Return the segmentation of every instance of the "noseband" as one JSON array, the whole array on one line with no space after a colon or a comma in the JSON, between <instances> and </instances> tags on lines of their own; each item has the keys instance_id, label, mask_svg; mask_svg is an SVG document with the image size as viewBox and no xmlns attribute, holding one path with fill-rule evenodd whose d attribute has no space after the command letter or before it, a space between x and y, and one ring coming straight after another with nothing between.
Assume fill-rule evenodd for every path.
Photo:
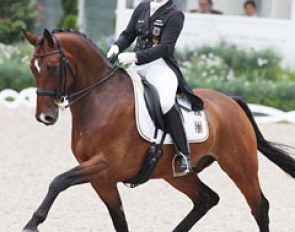
<instances>
[{"instance_id":1,"label":"noseband","mask_svg":"<svg viewBox=\"0 0 295 232\"><path fill-rule=\"evenodd\" d=\"M35 54L34 57L39 58L48 56L59 53L61 55L60 66L60 75L59 79L58 84L55 90L37 89L37 96L49 96L54 98L54 104L62 109L66 108L70 106L95 89L99 85L103 82L110 78L118 68L117 66L114 66L111 71L107 74L98 79L95 83L85 88L70 95L67 94L67 90L66 86L67 82L67 67L74 79L76 79L75 74L72 69L67 58L65 56L60 41L52 33L52 36L57 43L57 49L53 51L45 53ZM67 100L69 102L65 105L62 104Z\"/></svg>"}]
</instances>

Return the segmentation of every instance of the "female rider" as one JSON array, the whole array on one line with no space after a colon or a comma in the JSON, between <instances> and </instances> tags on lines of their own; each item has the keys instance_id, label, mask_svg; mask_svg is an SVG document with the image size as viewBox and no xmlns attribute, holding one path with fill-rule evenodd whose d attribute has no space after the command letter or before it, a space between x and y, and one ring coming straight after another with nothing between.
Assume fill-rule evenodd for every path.
<instances>
[{"instance_id":1,"label":"female rider","mask_svg":"<svg viewBox=\"0 0 295 232\"><path fill-rule=\"evenodd\" d=\"M178 151L178 155L180 158L177 168L178 175L183 175L191 171L190 156L190 151L187 140L180 113L175 104L176 93L181 92L191 101L194 110L199 110L203 108L203 102L197 97L193 93L186 83L180 71L174 56L175 45L183 27L184 15L181 11L177 10L173 0L154 0L140 3L135 9L127 27L121 34L116 42L112 45L107 54L108 59L117 56L120 64L130 64L135 63L135 69L138 73L146 78L157 90L160 98L161 108L167 128ZM136 45L133 52L123 52L132 44L137 37Z\"/></svg>"}]
</instances>

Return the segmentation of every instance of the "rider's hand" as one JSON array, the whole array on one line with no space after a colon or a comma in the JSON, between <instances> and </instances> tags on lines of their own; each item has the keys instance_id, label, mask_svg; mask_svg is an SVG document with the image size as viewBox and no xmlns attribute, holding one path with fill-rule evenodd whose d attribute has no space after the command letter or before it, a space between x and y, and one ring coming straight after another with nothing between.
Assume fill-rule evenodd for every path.
<instances>
[{"instance_id":1,"label":"rider's hand","mask_svg":"<svg viewBox=\"0 0 295 232\"><path fill-rule=\"evenodd\" d=\"M110 48L107 53L107 58L110 59L111 59L117 56L119 52L119 48L118 45L114 44L110 47Z\"/></svg>"},{"instance_id":2,"label":"rider's hand","mask_svg":"<svg viewBox=\"0 0 295 232\"><path fill-rule=\"evenodd\" d=\"M138 61L137 58L136 53L132 52L126 52L124 53L120 53L118 56L118 60L120 64L124 65L133 64L131 63L136 63Z\"/></svg>"}]
</instances>

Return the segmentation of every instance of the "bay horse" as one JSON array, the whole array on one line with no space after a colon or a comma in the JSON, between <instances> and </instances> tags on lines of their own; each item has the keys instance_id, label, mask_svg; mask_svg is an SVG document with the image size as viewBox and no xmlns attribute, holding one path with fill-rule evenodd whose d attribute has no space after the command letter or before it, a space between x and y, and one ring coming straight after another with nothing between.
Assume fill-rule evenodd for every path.
<instances>
[{"instance_id":1,"label":"bay horse","mask_svg":"<svg viewBox=\"0 0 295 232\"><path fill-rule=\"evenodd\" d=\"M137 131L134 117L135 113L134 96L132 83L126 72L121 69L114 69L112 64L106 58L99 48L94 45L84 34L77 32L62 30L49 31L45 29L42 37L23 30L26 40L34 46L34 52L30 67L36 81L37 89L36 119L46 125L52 125L57 121L59 110L58 105L68 96L72 118L72 150L79 165L59 175L51 182L47 195L24 228L24 232L38 232L38 225L44 222L53 203L59 193L72 186L85 183L90 183L109 211L115 230L119 232L127 232L128 228L117 186L118 182L123 182L135 176L140 170L143 164L146 153L151 144L141 138ZM194 171L182 177L173 177L171 165L174 153L172 145L164 145L162 158L159 162L151 178L162 178L172 186L189 197L194 205L192 209L173 231L178 232L189 231L200 218L219 202L219 196L199 179L197 174L212 163L216 161L241 191L245 198L258 225L260 232L269 232L268 202L261 190L258 178L258 150L291 176L295 178L295 161L287 152L264 139L246 103L242 101L211 90L198 89L197 92L204 102L209 126L210 136L205 142L198 144L190 144Z\"/></svg>"}]
</instances>

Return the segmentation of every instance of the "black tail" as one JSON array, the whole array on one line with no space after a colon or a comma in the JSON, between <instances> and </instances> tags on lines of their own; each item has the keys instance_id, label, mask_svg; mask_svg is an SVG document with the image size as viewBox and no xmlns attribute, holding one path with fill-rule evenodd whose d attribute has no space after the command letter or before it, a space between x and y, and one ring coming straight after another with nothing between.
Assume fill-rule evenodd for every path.
<instances>
[{"instance_id":1,"label":"black tail","mask_svg":"<svg viewBox=\"0 0 295 232\"><path fill-rule=\"evenodd\" d=\"M234 99L240 106L246 114L247 116L251 122L256 134L257 142L258 146L258 150L263 154L270 160L276 164L283 170L294 178L295 178L295 159L285 151L282 149L277 147L280 145L272 142L265 140L256 123L251 111L248 106L242 99L238 98L234 98Z\"/></svg>"}]
</instances>

